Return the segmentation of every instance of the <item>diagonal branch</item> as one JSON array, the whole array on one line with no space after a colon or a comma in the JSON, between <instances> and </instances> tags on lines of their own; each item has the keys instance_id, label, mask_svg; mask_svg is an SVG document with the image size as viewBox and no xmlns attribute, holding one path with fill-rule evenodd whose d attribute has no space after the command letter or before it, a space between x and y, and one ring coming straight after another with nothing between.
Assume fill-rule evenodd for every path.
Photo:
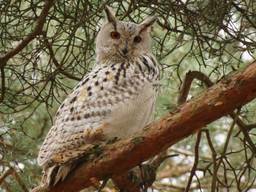
<instances>
[{"instance_id":1,"label":"diagonal branch","mask_svg":"<svg viewBox=\"0 0 256 192\"><path fill-rule=\"evenodd\" d=\"M72 74L67 72L64 70L62 65L60 64L59 63L56 58L51 44L48 40L48 39L45 33L43 33L44 42L46 47L48 48L50 57L52 59L53 63L60 72L62 74L71 79L79 81L82 79L78 77L77 77Z\"/></svg>"},{"instance_id":2,"label":"diagonal branch","mask_svg":"<svg viewBox=\"0 0 256 192\"><path fill-rule=\"evenodd\" d=\"M193 80L196 79L197 79L204 83L208 88L211 87L214 83L203 73L199 71L190 71L186 74L184 82L182 86L180 94L178 98L178 104L182 104L186 101L191 85ZM231 116L231 118L235 119L239 127L250 147L254 154L255 153L256 155L256 147L250 137L248 132L249 130L249 129L241 119L233 112L232 111L229 115Z\"/></svg>"},{"instance_id":3,"label":"diagonal branch","mask_svg":"<svg viewBox=\"0 0 256 192\"><path fill-rule=\"evenodd\" d=\"M21 188L22 188L23 192L29 192L29 191L24 183L19 175L15 169L13 172L13 176Z\"/></svg>"},{"instance_id":4,"label":"diagonal branch","mask_svg":"<svg viewBox=\"0 0 256 192\"><path fill-rule=\"evenodd\" d=\"M51 7L53 6L54 0L45 0L45 4L36 22L36 24L34 30L29 34L14 48L10 50L4 55L2 57L0 54L0 66L1 80L1 84L0 91L1 89L0 101L1 103L4 99L5 93L5 77L4 68L10 58L11 58L17 54L24 48L38 35L42 32L45 21Z\"/></svg>"},{"instance_id":5,"label":"diagonal branch","mask_svg":"<svg viewBox=\"0 0 256 192\"><path fill-rule=\"evenodd\" d=\"M238 72L222 80L208 89L204 93L181 106L176 113L169 114L145 128L144 134L135 138L124 140L105 146L100 156L96 157L89 162L83 164L63 182L49 190L51 192L75 192L91 185L90 178L96 178L101 180L109 177L123 173L128 170L151 157L159 153L174 144L192 134L204 126L231 112L235 109L253 100L256 96L256 62L247 67L244 71Z\"/></svg>"},{"instance_id":6,"label":"diagonal branch","mask_svg":"<svg viewBox=\"0 0 256 192\"><path fill-rule=\"evenodd\" d=\"M42 32L45 21L50 9L52 6L54 2L54 0L45 0L45 4L37 20L34 30L29 34L13 49L9 51L4 55L2 56L0 56L0 66L1 68L6 64L9 59L17 54L24 48L38 35Z\"/></svg>"},{"instance_id":7,"label":"diagonal branch","mask_svg":"<svg viewBox=\"0 0 256 192\"><path fill-rule=\"evenodd\" d=\"M0 185L3 183L6 178L14 172L15 171L11 168L7 169L0 177Z\"/></svg>"},{"instance_id":8,"label":"diagonal branch","mask_svg":"<svg viewBox=\"0 0 256 192\"><path fill-rule=\"evenodd\" d=\"M179 105L184 104L182 103L186 102L192 82L195 79L197 79L206 84L207 87L211 87L214 83L203 73L199 71L189 71L186 75L181 88L180 94L177 101Z\"/></svg>"},{"instance_id":9,"label":"diagonal branch","mask_svg":"<svg viewBox=\"0 0 256 192\"><path fill-rule=\"evenodd\" d=\"M194 163L190 172L190 174L187 185L184 191L185 192L189 192L189 191L191 188L192 181L194 176L196 173L197 168L199 160L199 147L201 139L201 130L199 133L198 131L196 143L194 149L195 152Z\"/></svg>"}]
</instances>

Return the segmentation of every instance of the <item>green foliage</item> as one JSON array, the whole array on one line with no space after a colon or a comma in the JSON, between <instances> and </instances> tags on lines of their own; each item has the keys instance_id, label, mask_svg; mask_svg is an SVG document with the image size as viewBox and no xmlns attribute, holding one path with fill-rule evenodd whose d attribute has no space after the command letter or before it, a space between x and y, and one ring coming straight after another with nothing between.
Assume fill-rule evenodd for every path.
<instances>
[{"instance_id":1,"label":"green foliage","mask_svg":"<svg viewBox=\"0 0 256 192\"><path fill-rule=\"evenodd\" d=\"M39 35L21 51L9 60L4 68L5 80L5 87L1 84L1 95L4 91L4 98L0 105L0 174L10 167L14 168L27 188L34 186L40 179L40 169L37 165L36 158L40 144L54 121L54 115L60 104L77 83L91 68L95 62L95 38L103 19L103 11L102 1L91 1L72 0L68 1L56 1L48 16L43 29L43 33ZM160 118L165 114L176 109L178 96L185 74L189 71L200 71L207 75L213 82L217 82L228 74L243 68L250 62L255 59L255 36L256 32L255 21L256 4L250 0L238 2L234 1L160 1L156 2L140 1L105 1L115 8L118 17L128 21L140 22L146 15L157 14L159 19L152 32L153 40L153 52L161 63L162 71L161 90L157 101L156 118ZM34 30L35 22L41 12L44 5L43 1L19 1L7 0L0 3L0 55L4 55L26 37L30 32ZM233 191L240 185L242 191L251 186L255 189L256 182L252 180L256 177L255 169L256 163L252 153L238 127L236 125L232 132L223 162L220 166L219 177L223 179L227 173L227 183ZM204 128L209 130L213 144L220 159L232 121L229 117L224 117ZM212 153L204 133L199 148L200 159L198 169L206 177L201 177L201 184L205 186L205 191L211 191L209 186L213 170ZM241 118L247 125L256 122L256 101L243 106L239 114ZM0 191L23 191L20 184L13 176L8 176L4 185L1 185ZM195 80L189 92L189 99L197 96L206 89L205 83ZM191 136L174 146L186 151L192 152L195 144L195 136ZM186 155L180 153L180 157L174 158L176 167L184 163L192 165L194 154ZM170 180L169 184L177 183L184 188L188 172ZM252 129L249 133L255 144L256 130ZM237 182L237 177L243 178L242 182ZM97 153L101 153L100 148L95 148ZM164 187L160 191L167 191ZM219 186L220 190L226 187ZM134 142L140 141L135 138ZM195 179L194 183L198 184Z\"/></svg>"}]
</instances>

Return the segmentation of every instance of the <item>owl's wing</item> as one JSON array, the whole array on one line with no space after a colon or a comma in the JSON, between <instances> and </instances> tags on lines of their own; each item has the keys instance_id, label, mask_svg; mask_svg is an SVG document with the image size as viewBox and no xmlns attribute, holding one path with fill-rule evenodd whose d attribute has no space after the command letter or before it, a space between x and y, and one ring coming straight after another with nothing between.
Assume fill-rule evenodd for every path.
<instances>
[{"instance_id":1,"label":"owl's wing","mask_svg":"<svg viewBox=\"0 0 256 192\"><path fill-rule=\"evenodd\" d=\"M126 68L125 64L114 64L112 65L100 66L91 72L81 81L63 103L58 110L54 124L50 130L40 150L38 157L38 163L42 166L47 166L52 163L59 164L64 163L75 158L79 157L84 154L87 149L95 142L101 141L104 138L103 131L107 125L106 120L113 114L113 110L126 103L134 98L138 97L147 80L141 75L136 73L132 67Z\"/></svg>"}]
</instances>

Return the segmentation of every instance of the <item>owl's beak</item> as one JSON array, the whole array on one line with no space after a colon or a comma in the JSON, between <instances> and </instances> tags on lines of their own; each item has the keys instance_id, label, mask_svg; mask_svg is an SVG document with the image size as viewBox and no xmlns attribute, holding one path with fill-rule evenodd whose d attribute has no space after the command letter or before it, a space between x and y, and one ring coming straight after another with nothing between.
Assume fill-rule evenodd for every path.
<instances>
[{"instance_id":1,"label":"owl's beak","mask_svg":"<svg viewBox=\"0 0 256 192\"><path fill-rule=\"evenodd\" d=\"M123 54L123 55L127 55L128 51L128 49L129 48L125 47L121 50Z\"/></svg>"},{"instance_id":2,"label":"owl's beak","mask_svg":"<svg viewBox=\"0 0 256 192\"><path fill-rule=\"evenodd\" d=\"M124 57L125 56L128 54L128 42L126 40L125 45L121 50L121 51Z\"/></svg>"}]
</instances>

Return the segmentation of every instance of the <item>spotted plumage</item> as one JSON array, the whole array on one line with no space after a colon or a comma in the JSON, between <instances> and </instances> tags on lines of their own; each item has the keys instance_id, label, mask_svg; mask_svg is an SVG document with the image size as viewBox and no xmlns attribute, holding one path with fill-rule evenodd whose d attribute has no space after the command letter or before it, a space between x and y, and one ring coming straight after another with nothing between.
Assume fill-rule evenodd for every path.
<instances>
[{"instance_id":1,"label":"spotted plumage","mask_svg":"<svg viewBox=\"0 0 256 192\"><path fill-rule=\"evenodd\" d=\"M156 18L150 17L140 24L118 21L114 16L109 8L106 8L107 19L107 23L103 25L97 37L96 46L97 59L96 64L92 71L85 76L78 84L58 109L55 119L54 124L47 135L41 147L38 157L38 164L43 167L45 173L42 181L43 185L48 186L53 185L65 178L70 171L75 167L76 161L84 157L88 150L96 144L100 142L106 142L114 138L124 138L131 137L140 132L151 121L157 93L159 77L159 67L156 60L150 51L150 27Z\"/></svg>"}]
</instances>

